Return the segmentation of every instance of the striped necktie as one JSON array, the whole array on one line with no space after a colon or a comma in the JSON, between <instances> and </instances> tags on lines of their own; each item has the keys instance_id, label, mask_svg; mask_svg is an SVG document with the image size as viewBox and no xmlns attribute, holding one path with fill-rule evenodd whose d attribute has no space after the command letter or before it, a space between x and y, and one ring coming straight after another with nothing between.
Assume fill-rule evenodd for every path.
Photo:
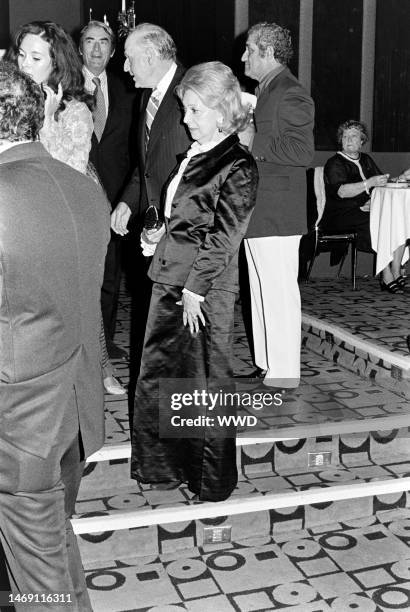
<instances>
[{"instance_id":1,"label":"striped necktie","mask_svg":"<svg viewBox=\"0 0 410 612\"><path fill-rule=\"evenodd\" d=\"M105 127L106 119L106 110L104 96L101 87L100 79L98 77L94 77L92 80L95 85L94 96L95 101L95 105L93 113L94 127L94 131L99 142Z\"/></svg>"},{"instance_id":2,"label":"striped necktie","mask_svg":"<svg viewBox=\"0 0 410 612\"><path fill-rule=\"evenodd\" d=\"M159 107L159 98L157 97L159 93L155 89L149 98L148 103L146 108L145 127L145 147L147 150L150 135L151 127Z\"/></svg>"}]
</instances>

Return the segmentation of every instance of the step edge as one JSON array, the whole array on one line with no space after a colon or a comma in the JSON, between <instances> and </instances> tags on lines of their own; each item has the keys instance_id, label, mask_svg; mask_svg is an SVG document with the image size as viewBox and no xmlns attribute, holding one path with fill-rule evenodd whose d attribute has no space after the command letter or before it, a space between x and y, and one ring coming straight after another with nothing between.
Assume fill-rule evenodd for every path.
<instances>
[{"instance_id":1,"label":"step edge","mask_svg":"<svg viewBox=\"0 0 410 612\"><path fill-rule=\"evenodd\" d=\"M267 444L288 441L306 439L312 437L320 437L324 435L343 435L353 433L357 433L377 431L389 431L392 429L400 429L403 427L410 427L410 414L395 414L374 419L350 420L325 423L304 423L305 433L312 431L313 435L304 435L303 438L289 435L294 427L282 428L285 435L279 436L269 436L267 431L265 436L252 437L238 436L236 439L236 446L248 446L254 444ZM105 445L86 459L87 463L120 459L130 458L131 454L131 445L129 441L121 443ZM394 427L389 426L392 420L396 421ZM369 423L375 427L369 428ZM333 430L337 427L337 432Z\"/></svg>"},{"instance_id":2,"label":"step edge","mask_svg":"<svg viewBox=\"0 0 410 612\"><path fill-rule=\"evenodd\" d=\"M376 495L410 491L410 477L400 477L393 479L384 479L345 485L337 485L321 488L312 488L302 491L271 493L261 496L246 497L240 500L231 498L222 502L206 502L183 506L179 505L172 507L143 510L115 511L109 515L72 519L73 532L78 535L143 527L160 524L176 523L200 519L242 514L266 510L324 503L349 499L354 499Z\"/></svg>"},{"instance_id":3,"label":"step edge","mask_svg":"<svg viewBox=\"0 0 410 612\"><path fill-rule=\"evenodd\" d=\"M408 357L396 355L385 349L360 338L352 333L344 331L341 327L310 315L302 313L302 325L304 324L312 326L324 331L331 333L339 339L337 340L345 341L361 350L362 350L399 368L410 373L410 356Z\"/></svg>"}]
</instances>

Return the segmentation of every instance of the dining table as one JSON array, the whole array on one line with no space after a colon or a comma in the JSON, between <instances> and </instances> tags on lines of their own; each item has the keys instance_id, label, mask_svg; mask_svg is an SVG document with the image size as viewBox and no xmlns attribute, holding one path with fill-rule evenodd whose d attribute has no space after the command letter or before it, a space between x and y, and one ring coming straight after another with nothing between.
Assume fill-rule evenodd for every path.
<instances>
[{"instance_id":1,"label":"dining table","mask_svg":"<svg viewBox=\"0 0 410 612\"><path fill-rule=\"evenodd\" d=\"M388 183L383 187L375 187L372 192L370 206L370 230L372 247L376 253L376 274L382 271L393 259L393 252L410 238L410 183ZM403 266L409 258L409 249L405 248L402 264Z\"/></svg>"}]
</instances>

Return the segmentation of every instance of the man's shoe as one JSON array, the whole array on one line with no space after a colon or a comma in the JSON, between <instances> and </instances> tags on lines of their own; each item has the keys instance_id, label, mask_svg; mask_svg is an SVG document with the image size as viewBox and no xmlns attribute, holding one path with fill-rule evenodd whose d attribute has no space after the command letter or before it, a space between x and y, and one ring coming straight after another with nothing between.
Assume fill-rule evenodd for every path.
<instances>
[{"instance_id":1,"label":"man's shoe","mask_svg":"<svg viewBox=\"0 0 410 612\"><path fill-rule=\"evenodd\" d=\"M104 387L106 392L113 395L122 395L126 394L126 390L114 376L109 376L103 379Z\"/></svg>"},{"instance_id":2,"label":"man's shoe","mask_svg":"<svg viewBox=\"0 0 410 612\"><path fill-rule=\"evenodd\" d=\"M110 359L115 360L128 360L128 352L123 349L119 347L115 344L112 342L108 344L107 343L107 348L108 354Z\"/></svg>"},{"instance_id":3,"label":"man's shoe","mask_svg":"<svg viewBox=\"0 0 410 612\"><path fill-rule=\"evenodd\" d=\"M258 367L254 370L246 374L240 374L234 375L234 378L247 379L262 379L264 378L266 374L266 370L262 370L262 369Z\"/></svg>"}]
</instances>

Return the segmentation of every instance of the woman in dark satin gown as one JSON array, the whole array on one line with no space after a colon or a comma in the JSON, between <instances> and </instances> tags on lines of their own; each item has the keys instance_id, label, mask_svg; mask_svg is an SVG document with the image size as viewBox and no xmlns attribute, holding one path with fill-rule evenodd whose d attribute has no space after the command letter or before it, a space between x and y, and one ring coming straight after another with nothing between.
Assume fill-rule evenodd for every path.
<instances>
[{"instance_id":1,"label":"woman in dark satin gown","mask_svg":"<svg viewBox=\"0 0 410 612\"><path fill-rule=\"evenodd\" d=\"M229 68L219 62L209 62L194 67L187 71L176 91L184 107L184 121L195 141L170 177L165 192L164 211L165 223L160 230L143 232L142 243L146 254L154 253L149 275L154 282L143 352L140 376L137 383L132 441L132 478L160 489L174 488L186 481L191 492L201 500L219 501L228 498L237 484L236 449L234 435L215 435L215 428L199 428L194 434L169 425L173 414L164 381L180 378L173 391L184 392L194 380L205 390L221 388L216 381L233 378L232 355L234 305L238 284L238 250L248 225L255 201L257 182L257 169L252 155L239 142L237 133L247 127L250 110L242 105L239 83ZM206 406L197 407L197 414L208 414ZM165 424L171 437L164 437L161 427Z\"/></svg>"}]
</instances>

